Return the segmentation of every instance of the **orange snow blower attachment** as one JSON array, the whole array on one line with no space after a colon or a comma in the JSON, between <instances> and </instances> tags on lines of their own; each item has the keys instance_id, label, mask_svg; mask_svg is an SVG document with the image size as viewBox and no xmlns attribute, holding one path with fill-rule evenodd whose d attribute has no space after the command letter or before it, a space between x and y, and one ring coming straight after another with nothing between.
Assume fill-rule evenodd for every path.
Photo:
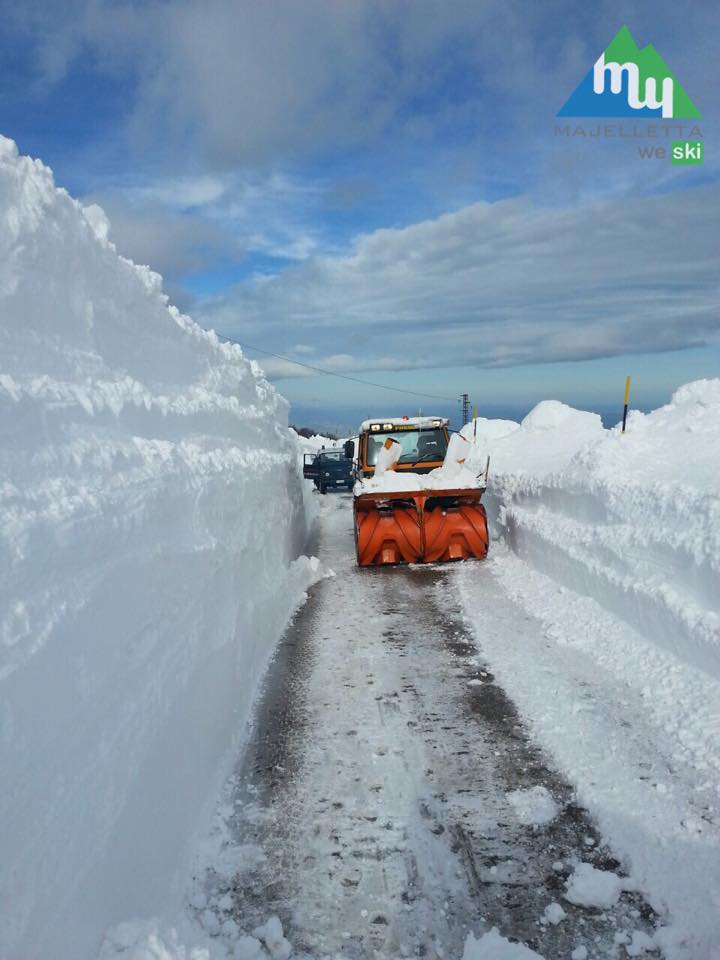
<instances>
[{"instance_id":1,"label":"orange snow blower attachment","mask_svg":"<svg viewBox=\"0 0 720 960\"><path fill-rule=\"evenodd\" d=\"M419 483L419 476L442 467L451 442L447 419L417 416L364 421L360 428L357 449L357 479L354 500L354 524L357 561L360 566L450 561L485 557L488 550L488 530L485 510L480 502L484 489L473 476L470 487L445 489L432 483ZM354 457L354 442L349 440L344 451L347 457ZM390 481L377 483L373 479L384 473ZM393 455L390 464L384 454L390 449Z\"/></svg>"},{"instance_id":2,"label":"orange snow blower attachment","mask_svg":"<svg viewBox=\"0 0 720 960\"><path fill-rule=\"evenodd\" d=\"M423 517L424 561L429 563L441 561L462 560L470 558L484 559L488 551L489 538L485 508L480 502L483 489L454 491L438 491L438 495L428 497L424 504Z\"/></svg>"},{"instance_id":3,"label":"orange snow blower attachment","mask_svg":"<svg viewBox=\"0 0 720 960\"><path fill-rule=\"evenodd\" d=\"M358 564L364 566L407 563L438 562L475 558L482 559L487 555L489 539L485 509L480 502L483 489L472 489L377 493L366 493L355 497L354 508L356 552Z\"/></svg>"},{"instance_id":4,"label":"orange snow blower attachment","mask_svg":"<svg viewBox=\"0 0 720 960\"><path fill-rule=\"evenodd\" d=\"M367 494L356 497L354 503L355 537L358 564L362 566L381 564L414 563L420 562L423 552L421 517L415 500L412 494L379 495Z\"/></svg>"}]
</instances>

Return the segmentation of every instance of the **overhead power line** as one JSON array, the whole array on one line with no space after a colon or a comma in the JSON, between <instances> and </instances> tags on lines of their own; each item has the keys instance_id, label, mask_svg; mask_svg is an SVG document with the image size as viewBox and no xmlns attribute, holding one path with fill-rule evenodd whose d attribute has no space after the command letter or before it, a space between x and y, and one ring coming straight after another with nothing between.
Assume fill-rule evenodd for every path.
<instances>
[{"instance_id":1,"label":"overhead power line","mask_svg":"<svg viewBox=\"0 0 720 960\"><path fill-rule=\"evenodd\" d=\"M451 402L458 402L457 398L452 398L399 388L373 382L328 370L280 355L221 334L217 334L222 339L236 344L247 349L306 368L321 374L335 377L364 385L408 395Z\"/></svg>"}]
</instances>

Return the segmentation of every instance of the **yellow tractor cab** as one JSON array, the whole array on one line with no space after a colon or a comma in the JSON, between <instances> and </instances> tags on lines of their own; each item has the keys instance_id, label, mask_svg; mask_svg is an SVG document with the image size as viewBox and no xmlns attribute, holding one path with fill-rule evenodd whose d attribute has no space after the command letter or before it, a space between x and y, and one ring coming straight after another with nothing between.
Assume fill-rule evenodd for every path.
<instances>
[{"instance_id":1,"label":"yellow tractor cab","mask_svg":"<svg viewBox=\"0 0 720 960\"><path fill-rule=\"evenodd\" d=\"M394 469L396 473L425 473L442 466L449 442L448 419L435 417L403 417L399 418L379 418L367 420L361 424L358 438L357 479L366 479L374 475L378 454L389 437L401 445L401 454Z\"/></svg>"}]
</instances>

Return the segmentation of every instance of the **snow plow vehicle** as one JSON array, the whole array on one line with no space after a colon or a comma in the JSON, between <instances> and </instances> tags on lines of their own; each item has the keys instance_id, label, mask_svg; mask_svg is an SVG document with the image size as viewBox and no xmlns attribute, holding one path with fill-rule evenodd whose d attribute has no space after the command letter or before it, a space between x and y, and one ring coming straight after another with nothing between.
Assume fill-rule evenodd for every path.
<instances>
[{"instance_id":1,"label":"snow plow vehicle","mask_svg":"<svg viewBox=\"0 0 720 960\"><path fill-rule=\"evenodd\" d=\"M484 481L463 467L464 458L452 463L447 462L448 446L457 438L461 444L467 442L458 433L450 437L447 418L422 417L364 420L359 432L353 512L357 561L360 566L440 562L485 557L488 549L488 532L485 508L480 501L485 488ZM355 442L348 440L344 450L346 457L353 458ZM391 459L389 468L384 466L389 452Z\"/></svg>"}]
</instances>

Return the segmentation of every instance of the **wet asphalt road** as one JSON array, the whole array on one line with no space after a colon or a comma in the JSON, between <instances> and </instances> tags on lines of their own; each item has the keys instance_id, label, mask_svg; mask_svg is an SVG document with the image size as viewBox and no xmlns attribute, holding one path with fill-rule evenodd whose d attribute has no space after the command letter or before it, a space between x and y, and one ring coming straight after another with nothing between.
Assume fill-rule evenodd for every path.
<instances>
[{"instance_id":1,"label":"wet asphalt road","mask_svg":"<svg viewBox=\"0 0 720 960\"><path fill-rule=\"evenodd\" d=\"M277 913L298 955L362 958L412 956L461 958L468 931L478 935L496 925L504 936L525 943L547 959L568 958L575 947L586 946L588 957L624 957L614 938L619 928L651 928L654 914L637 894L625 893L611 910L576 907L564 900L565 882L576 860L623 872L567 785L529 737L522 720L482 659L482 639L470 634L455 596L452 566L360 570L354 564L351 496L324 497L318 555L337 575L318 584L284 637L266 678L251 737L234 778L228 827L240 863L232 878L209 871L206 879L212 902L224 902L222 921L232 916L245 931ZM508 792L544 786L558 805L558 815L542 827L522 822L508 799ZM557 925L543 921L543 911L552 902L560 903L567 916ZM485 629L494 629L491 609Z\"/></svg>"}]
</instances>

